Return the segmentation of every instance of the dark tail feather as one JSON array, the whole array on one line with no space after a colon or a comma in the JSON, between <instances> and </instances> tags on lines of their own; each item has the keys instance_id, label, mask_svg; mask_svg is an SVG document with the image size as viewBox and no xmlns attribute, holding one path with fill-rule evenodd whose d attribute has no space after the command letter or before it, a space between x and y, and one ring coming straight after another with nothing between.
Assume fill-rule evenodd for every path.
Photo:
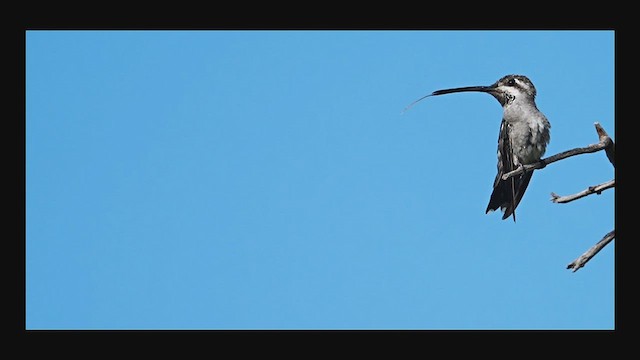
<instances>
[{"instance_id":1,"label":"dark tail feather","mask_svg":"<svg viewBox=\"0 0 640 360\"><path fill-rule=\"evenodd\" d=\"M532 176L533 172L532 171L515 178L511 178L505 181L498 177L496 180L494 187L486 212L494 211L500 208L504 213L502 218L503 220L513 215L514 223L515 221L515 211L523 196Z\"/></svg>"}]
</instances>

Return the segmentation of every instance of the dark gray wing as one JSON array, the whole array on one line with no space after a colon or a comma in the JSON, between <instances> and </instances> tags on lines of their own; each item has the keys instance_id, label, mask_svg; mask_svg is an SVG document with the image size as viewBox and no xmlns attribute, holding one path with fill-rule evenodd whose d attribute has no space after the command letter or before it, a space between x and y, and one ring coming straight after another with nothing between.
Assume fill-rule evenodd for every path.
<instances>
[{"instance_id":1,"label":"dark gray wing","mask_svg":"<svg viewBox=\"0 0 640 360\"><path fill-rule=\"evenodd\" d=\"M503 119L501 124L498 142L498 165L497 163L498 172L494 181L493 190L489 203L486 210L486 214L499 208L504 212L502 219L505 219L512 215L515 223L515 209L518 205L530 181L533 172L528 172L520 176L512 177L506 181L502 179L503 174L513 171L516 167L514 164L512 147L509 135L509 127L507 122Z\"/></svg>"}]
</instances>

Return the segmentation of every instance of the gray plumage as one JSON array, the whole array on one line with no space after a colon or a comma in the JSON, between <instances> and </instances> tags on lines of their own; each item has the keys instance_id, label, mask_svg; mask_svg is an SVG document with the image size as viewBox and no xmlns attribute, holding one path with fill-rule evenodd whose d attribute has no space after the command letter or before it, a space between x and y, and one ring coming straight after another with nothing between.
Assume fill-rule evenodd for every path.
<instances>
[{"instance_id":1,"label":"gray plumage","mask_svg":"<svg viewBox=\"0 0 640 360\"><path fill-rule=\"evenodd\" d=\"M494 181L492 193L486 210L486 214L500 208L503 212L502 220L512 216L515 222L515 210L520 202L531 179L533 172L529 172L502 181L502 175L516 169L521 166L539 161L544 154L550 139L550 124L546 117L538 109L535 102L536 90L533 84L525 75L506 75L490 86L474 86L439 90L415 101L409 107L426 97L459 92L472 91L485 92L490 94L497 99L503 108L503 115L498 139L497 164L498 172Z\"/></svg>"},{"instance_id":2,"label":"gray plumage","mask_svg":"<svg viewBox=\"0 0 640 360\"><path fill-rule=\"evenodd\" d=\"M502 181L502 175L516 169L520 166L533 163L539 161L546 151L546 147L550 140L550 124L546 117L538 109L535 102L536 90L533 84L526 76L518 75L507 75L496 82L492 87L497 89L489 93L499 101L503 108L503 118L501 123L498 144L498 172L494 181L493 190L486 212L486 214L499 208L504 212L502 219L512 216L515 222L515 210L521 200L533 174L533 171Z\"/></svg>"}]
</instances>

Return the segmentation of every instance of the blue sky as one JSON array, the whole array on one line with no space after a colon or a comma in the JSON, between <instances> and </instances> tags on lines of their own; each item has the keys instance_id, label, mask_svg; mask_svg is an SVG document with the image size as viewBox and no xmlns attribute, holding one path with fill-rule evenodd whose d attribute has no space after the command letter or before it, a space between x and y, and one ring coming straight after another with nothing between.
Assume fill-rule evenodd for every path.
<instances>
[{"instance_id":1,"label":"blue sky","mask_svg":"<svg viewBox=\"0 0 640 360\"><path fill-rule=\"evenodd\" d=\"M26 329L611 329L615 327L614 241L575 274L565 267L614 228L614 189L563 205L549 202L551 191L565 196L614 178L614 170L603 152L570 158L536 171L513 221L485 212L496 171L496 144L502 111L497 101L487 94L466 93L427 98L402 115L405 105L437 89L490 84L509 73L528 75L538 90L537 105L553 124L547 155L598 142L593 124L598 121L614 140L614 31L219 31L26 31Z\"/></svg>"}]
</instances>

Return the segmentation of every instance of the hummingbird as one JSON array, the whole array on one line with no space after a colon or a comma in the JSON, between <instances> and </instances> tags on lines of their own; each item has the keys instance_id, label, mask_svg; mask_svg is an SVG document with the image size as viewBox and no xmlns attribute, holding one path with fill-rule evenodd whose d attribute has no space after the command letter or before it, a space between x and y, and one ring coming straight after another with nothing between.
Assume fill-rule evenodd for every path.
<instances>
[{"instance_id":1,"label":"hummingbird","mask_svg":"<svg viewBox=\"0 0 640 360\"><path fill-rule=\"evenodd\" d=\"M485 213L490 213L500 208L503 213L502 220L512 216L516 222L515 210L523 196L533 174L533 170L503 181L502 176L525 165L539 161L542 157L550 140L550 124L545 115L538 110L535 101L537 91L530 79L523 75L512 75L504 76L490 86L471 86L437 90L415 101L405 108L405 111L419 101L428 97L460 92L482 92L490 94L499 102L503 109L503 114L499 132L497 154L497 174L494 181L492 193Z\"/></svg>"}]
</instances>

